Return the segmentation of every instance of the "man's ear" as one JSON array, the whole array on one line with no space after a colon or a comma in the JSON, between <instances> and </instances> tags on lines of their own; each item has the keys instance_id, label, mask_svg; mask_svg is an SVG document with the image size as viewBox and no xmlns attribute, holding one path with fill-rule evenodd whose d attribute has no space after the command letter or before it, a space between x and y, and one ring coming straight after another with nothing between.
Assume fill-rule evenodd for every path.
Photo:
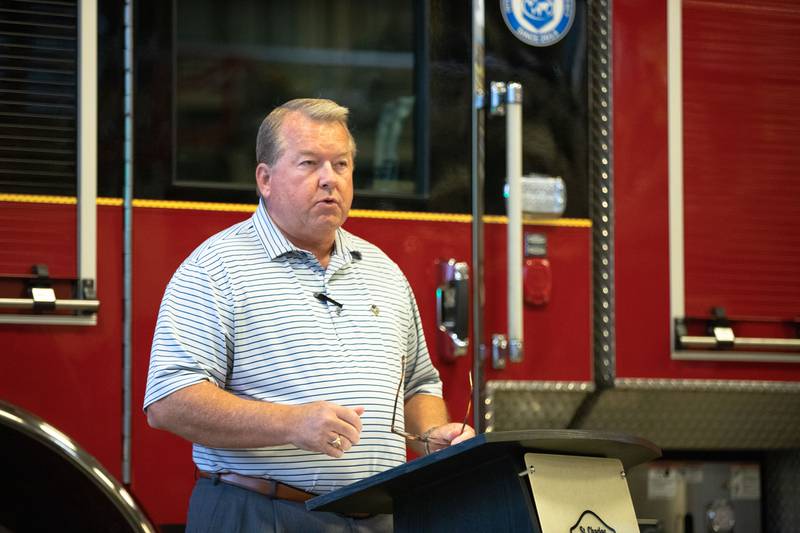
<instances>
[{"instance_id":1,"label":"man's ear","mask_svg":"<svg viewBox=\"0 0 800 533\"><path fill-rule=\"evenodd\" d=\"M259 163L256 167L255 174L257 189L261 198L267 199L269 196L271 182L270 181L271 173L269 166L264 163Z\"/></svg>"}]
</instances>

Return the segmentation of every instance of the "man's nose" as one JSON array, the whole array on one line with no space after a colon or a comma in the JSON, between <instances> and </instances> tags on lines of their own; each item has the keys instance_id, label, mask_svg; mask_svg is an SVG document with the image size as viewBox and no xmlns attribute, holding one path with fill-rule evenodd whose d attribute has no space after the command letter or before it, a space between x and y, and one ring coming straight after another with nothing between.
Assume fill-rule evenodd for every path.
<instances>
[{"instance_id":1,"label":"man's nose","mask_svg":"<svg viewBox=\"0 0 800 533\"><path fill-rule=\"evenodd\" d=\"M330 161L326 161L319 167L318 174L319 183L321 188L327 188L331 189L337 186L338 175L334 170Z\"/></svg>"}]
</instances>

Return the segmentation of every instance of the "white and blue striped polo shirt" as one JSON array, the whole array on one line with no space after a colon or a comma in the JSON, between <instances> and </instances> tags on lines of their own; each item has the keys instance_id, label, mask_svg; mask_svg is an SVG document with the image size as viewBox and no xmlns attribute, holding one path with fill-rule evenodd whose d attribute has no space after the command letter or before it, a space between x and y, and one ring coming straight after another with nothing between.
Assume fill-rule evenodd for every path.
<instances>
[{"instance_id":1,"label":"white and blue striped polo shirt","mask_svg":"<svg viewBox=\"0 0 800 533\"><path fill-rule=\"evenodd\" d=\"M325 493L400 464L406 460L405 440L389 430L402 357L406 356L405 398L420 393L442 396L441 380L428 355L415 298L400 268L375 246L339 228L327 270L311 254L292 245L275 226L261 203L252 217L209 238L183 262L168 285L161 304L152 347L144 407L181 388L206 380L243 398L288 404L299 404L323 400L350 407L363 406L361 442L339 459L287 445L249 449L224 449L193 445L193 458L198 468L209 472L226 471L270 478L316 493ZM314 293L323 292L342 305L342 309L314 297ZM403 401L398 402L398 427L403 427Z\"/></svg>"}]
</instances>

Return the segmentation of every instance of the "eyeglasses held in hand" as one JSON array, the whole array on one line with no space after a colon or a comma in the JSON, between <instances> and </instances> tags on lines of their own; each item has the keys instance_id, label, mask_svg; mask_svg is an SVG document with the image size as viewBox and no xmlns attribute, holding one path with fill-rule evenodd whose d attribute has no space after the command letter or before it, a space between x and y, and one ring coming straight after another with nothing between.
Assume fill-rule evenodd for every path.
<instances>
[{"instance_id":1,"label":"eyeglasses held in hand","mask_svg":"<svg viewBox=\"0 0 800 533\"><path fill-rule=\"evenodd\" d=\"M413 434L395 427L397 408L405 378L406 360L404 355L401 360L401 374L394 402L392 419L391 424L391 432L402 436L408 440L425 443L428 453L430 445L443 446L449 446L451 441L443 439L432 437L428 435ZM470 370L469 375L469 398L461 429L459 435L463 433L466 427L470 411L471 406L473 387L472 374Z\"/></svg>"}]
</instances>

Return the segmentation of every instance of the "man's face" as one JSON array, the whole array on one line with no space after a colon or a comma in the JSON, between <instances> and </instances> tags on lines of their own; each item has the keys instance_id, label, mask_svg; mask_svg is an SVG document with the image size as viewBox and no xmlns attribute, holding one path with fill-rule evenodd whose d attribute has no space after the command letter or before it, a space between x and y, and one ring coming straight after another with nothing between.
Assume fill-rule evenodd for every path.
<instances>
[{"instance_id":1,"label":"man's face","mask_svg":"<svg viewBox=\"0 0 800 533\"><path fill-rule=\"evenodd\" d=\"M315 251L315 247L332 245L336 229L342 225L347 218L353 197L353 186L352 182L353 162L349 136L342 124L313 121L297 111L286 116L281 127L284 149L279 159L271 166L261 163L256 167L256 177L259 190L271 217L291 242L299 247Z\"/></svg>"}]
</instances>

